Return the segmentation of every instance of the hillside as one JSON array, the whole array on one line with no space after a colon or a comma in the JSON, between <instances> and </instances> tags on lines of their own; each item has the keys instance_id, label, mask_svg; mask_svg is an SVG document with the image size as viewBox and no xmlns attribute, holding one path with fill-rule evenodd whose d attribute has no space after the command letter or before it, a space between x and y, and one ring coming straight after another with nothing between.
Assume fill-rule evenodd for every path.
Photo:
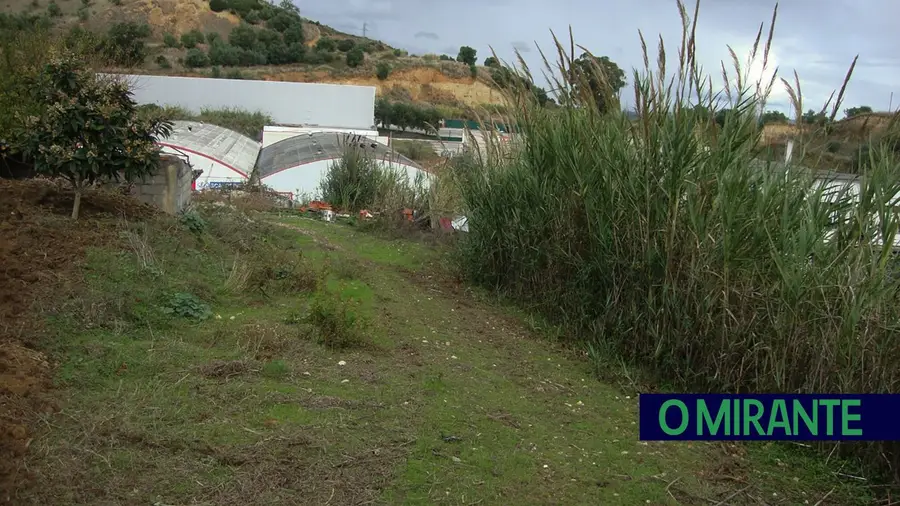
<instances>
[{"instance_id":1,"label":"hillside","mask_svg":"<svg viewBox=\"0 0 900 506\"><path fill-rule=\"evenodd\" d=\"M290 3L275 5L259 0L66 0L10 0L0 8L0 12L21 17L39 17L62 34L110 36L112 30L120 30L119 39L128 46L123 52L139 55L132 60L114 62L111 69L163 75L179 75L372 85L377 87L379 95L400 101L425 103L444 108L449 115L462 115L467 107L502 103L500 95L487 84L489 75L484 67L471 68L444 55L409 55L380 41L344 33L304 17Z\"/></svg>"},{"instance_id":2,"label":"hillside","mask_svg":"<svg viewBox=\"0 0 900 506\"><path fill-rule=\"evenodd\" d=\"M806 140L806 152L801 159L794 158L799 164L815 169L845 172L855 172L861 149L865 150L872 140L880 140L891 130L896 120L894 113L874 112L855 116L836 121L826 129L816 125L804 124L802 132ZM768 159L780 161L784 159L787 143L790 139L797 139L801 132L797 125L784 123L765 124L762 134L762 142L767 151ZM794 157L802 156L795 146Z\"/></svg>"}]
</instances>

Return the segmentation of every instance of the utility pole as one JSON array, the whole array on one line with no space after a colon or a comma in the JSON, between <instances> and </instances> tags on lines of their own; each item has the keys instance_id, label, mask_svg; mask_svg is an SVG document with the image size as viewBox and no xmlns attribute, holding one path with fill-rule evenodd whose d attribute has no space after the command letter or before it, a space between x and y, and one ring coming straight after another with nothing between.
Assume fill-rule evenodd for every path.
<instances>
[{"instance_id":1,"label":"utility pole","mask_svg":"<svg viewBox=\"0 0 900 506\"><path fill-rule=\"evenodd\" d=\"M366 38L367 28L367 23L364 22L363 28L362 31L363 32L362 34L363 38Z\"/></svg>"}]
</instances>

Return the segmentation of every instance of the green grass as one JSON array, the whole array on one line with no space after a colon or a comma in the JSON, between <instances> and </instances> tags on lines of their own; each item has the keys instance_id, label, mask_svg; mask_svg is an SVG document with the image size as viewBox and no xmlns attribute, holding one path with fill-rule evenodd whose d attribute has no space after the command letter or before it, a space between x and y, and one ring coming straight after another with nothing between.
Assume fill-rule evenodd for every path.
<instances>
[{"instance_id":1,"label":"green grass","mask_svg":"<svg viewBox=\"0 0 900 506\"><path fill-rule=\"evenodd\" d=\"M767 498L770 504L814 503L836 487L824 504L864 503L865 493L839 481L822 462L779 447L646 443L637 441L637 397L595 380L590 362L533 334L519 314L426 276L444 253L418 243L382 239L342 225L290 218L286 227L266 227L260 216L245 230L222 225L222 217L204 216L210 227L198 237L167 222L138 227L141 247L92 250L85 264L86 286L80 298L62 304L49 323L57 333L51 349L60 362L57 376L62 412L44 417L46 432L33 443L29 464L40 484L18 499L27 504L161 503L257 504L334 504L647 504L685 504L720 500L740 491L729 503L756 504L748 494ZM306 269L329 269L325 282L314 292L262 294L252 289L237 293L225 288L241 237L255 237L254 247L302 251ZM314 299L328 295L358 303L354 309L371 320L363 335L369 346L338 349L319 344L316 327L292 319L307 314ZM191 293L208 305L212 316L204 320L179 317L160 310L172 293ZM253 267L261 260L247 253L239 254Z\"/></svg>"}]
</instances>

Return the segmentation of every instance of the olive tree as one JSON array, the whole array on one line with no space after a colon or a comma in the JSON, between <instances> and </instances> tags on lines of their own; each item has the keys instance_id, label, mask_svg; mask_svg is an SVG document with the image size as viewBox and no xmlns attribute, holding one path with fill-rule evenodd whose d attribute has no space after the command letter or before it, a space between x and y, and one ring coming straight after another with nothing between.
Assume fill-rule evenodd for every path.
<instances>
[{"instance_id":1,"label":"olive tree","mask_svg":"<svg viewBox=\"0 0 900 506\"><path fill-rule=\"evenodd\" d=\"M51 58L32 87L42 110L40 115L30 115L22 118L22 130L18 140L23 153L33 161L36 172L51 177L63 178L71 184L75 193L72 218L78 219L82 194L85 188L97 181L123 179L129 182L145 177L159 168L160 154L156 140L171 133L172 123L166 119L140 114L126 82L119 79L97 75L71 54Z\"/></svg>"}]
</instances>

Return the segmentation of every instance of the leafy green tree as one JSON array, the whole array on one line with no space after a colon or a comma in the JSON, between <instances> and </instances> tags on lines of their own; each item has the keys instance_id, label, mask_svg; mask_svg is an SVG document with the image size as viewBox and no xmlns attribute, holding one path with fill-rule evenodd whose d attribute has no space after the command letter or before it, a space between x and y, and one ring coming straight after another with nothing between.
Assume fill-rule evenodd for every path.
<instances>
[{"instance_id":1,"label":"leafy green tree","mask_svg":"<svg viewBox=\"0 0 900 506\"><path fill-rule=\"evenodd\" d=\"M474 48L467 46L461 46L456 60L471 66L476 64L477 59L477 52Z\"/></svg>"},{"instance_id":2,"label":"leafy green tree","mask_svg":"<svg viewBox=\"0 0 900 506\"><path fill-rule=\"evenodd\" d=\"M864 106L852 107L844 110L846 117L849 118L862 114L872 113L873 109L869 106L863 105Z\"/></svg>"},{"instance_id":3,"label":"leafy green tree","mask_svg":"<svg viewBox=\"0 0 900 506\"><path fill-rule=\"evenodd\" d=\"M501 67L500 63L498 59L492 56L485 58L484 64L485 66L490 67Z\"/></svg>"},{"instance_id":4,"label":"leafy green tree","mask_svg":"<svg viewBox=\"0 0 900 506\"><path fill-rule=\"evenodd\" d=\"M738 113L734 109L728 108L724 108L716 111L715 120L716 124L723 128L725 124L729 117L733 116Z\"/></svg>"},{"instance_id":5,"label":"leafy green tree","mask_svg":"<svg viewBox=\"0 0 900 506\"><path fill-rule=\"evenodd\" d=\"M788 117L783 113L779 111L770 110L763 113L760 118L760 122L765 125L765 124L788 123Z\"/></svg>"},{"instance_id":6,"label":"leafy green tree","mask_svg":"<svg viewBox=\"0 0 900 506\"><path fill-rule=\"evenodd\" d=\"M448 55L444 54L442 54L439 56L439 60L444 61L453 61L453 58Z\"/></svg>"},{"instance_id":7,"label":"leafy green tree","mask_svg":"<svg viewBox=\"0 0 900 506\"><path fill-rule=\"evenodd\" d=\"M185 66L191 68L202 68L210 65L210 60L206 52L198 48L191 48L187 53L184 59Z\"/></svg>"},{"instance_id":8,"label":"leafy green tree","mask_svg":"<svg viewBox=\"0 0 900 506\"><path fill-rule=\"evenodd\" d=\"M300 12L298 7L290 0L282 0L279 4L279 8L283 10L298 16Z\"/></svg>"},{"instance_id":9,"label":"leafy green tree","mask_svg":"<svg viewBox=\"0 0 900 506\"><path fill-rule=\"evenodd\" d=\"M171 65L168 60L164 55L158 55L156 59L156 63L161 67L159 68L167 69L171 68Z\"/></svg>"},{"instance_id":10,"label":"leafy green tree","mask_svg":"<svg viewBox=\"0 0 900 506\"><path fill-rule=\"evenodd\" d=\"M384 62L379 62L376 68L376 75L379 80L386 80L390 73L392 69L388 63Z\"/></svg>"},{"instance_id":11,"label":"leafy green tree","mask_svg":"<svg viewBox=\"0 0 900 506\"><path fill-rule=\"evenodd\" d=\"M287 11L281 10L272 17L266 23L267 28L275 30L279 32L284 32L289 28L295 25L300 25L301 23L300 17Z\"/></svg>"},{"instance_id":12,"label":"leafy green tree","mask_svg":"<svg viewBox=\"0 0 900 506\"><path fill-rule=\"evenodd\" d=\"M172 125L169 121L146 115L140 115L126 83L122 81L99 76L73 57L68 54L45 65L33 89L43 107L42 114L26 116L20 142L24 153L32 160L37 173L66 179L76 191L71 218L78 219L84 188L97 181L107 179L133 181L151 174L159 168L160 154L156 141L169 135Z\"/></svg>"},{"instance_id":13,"label":"leafy green tree","mask_svg":"<svg viewBox=\"0 0 900 506\"><path fill-rule=\"evenodd\" d=\"M136 65L142 63L146 56L146 48L145 39L151 35L150 25L131 22L112 24L107 34L106 52L108 57L116 63L123 65Z\"/></svg>"},{"instance_id":14,"label":"leafy green tree","mask_svg":"<svg viewBox=\"0 0 900 506\"><path fill-rule=\"evenodd\" d=\"M218 40L220 40L220 34L216 32L208 32L205 36L206 41L210 46Z\"/></svg>"},{"instance_id":15,"label":"leafy green tree","mask_svg":"<svg viewBox=\"0 0 900 506\"><path fill-rule=\"evenodd\" d=\"M220 12L224 11L229 8L228 1L226 0L210 0L209 5L210 3L210 9L214 12Z\"/></svg>"},{"instance_id":16,"label":"leafy green tree","mask_svg":"<svg viewBox=\"0 0 900 506\"><path fill-rule=\"evenodd\" d=\"M813 124L822 126L826 124L828 120L828 118L824 111L817 112L811 109L809 109L802 117L803 123L809 124Z\"/></svg>"},{"instance_id":17,"label":"leafy green tree","mask_svg":"<svg viewBox=\"0 0 900 506\"><path fill-rule=\"evenodd\" d=\"M352 50L346 54L346 62L348 66L352 67L356 67L363 63L365 56L363 50L357 47Z\"/></svg>"},{"instance_id":18,"label":"leafy green tree","mask_svg":"<svg viewBox=\"0 0 900 506\"><path fill-rule=\"evenodd\" d=\"M392 105L389 101L382 97L376 100L374 113L376 124L387 128L391 123Z\"/></svg>"},{"instance_id":19,"label":"leafy green tree","mask_svg":"<svg viewBox=\"0 0 900 506\"><path fill-rule=\"evenodd\" d=\"M625 75L618 65L607 57L595 57L586 52L573 62L572 71L570 78L575 89L575 95L574 99L578 102L593 101L601 112L606 112L619 104L614 104L617 93L625 86Z\"/></svg>"}]
</instances>

